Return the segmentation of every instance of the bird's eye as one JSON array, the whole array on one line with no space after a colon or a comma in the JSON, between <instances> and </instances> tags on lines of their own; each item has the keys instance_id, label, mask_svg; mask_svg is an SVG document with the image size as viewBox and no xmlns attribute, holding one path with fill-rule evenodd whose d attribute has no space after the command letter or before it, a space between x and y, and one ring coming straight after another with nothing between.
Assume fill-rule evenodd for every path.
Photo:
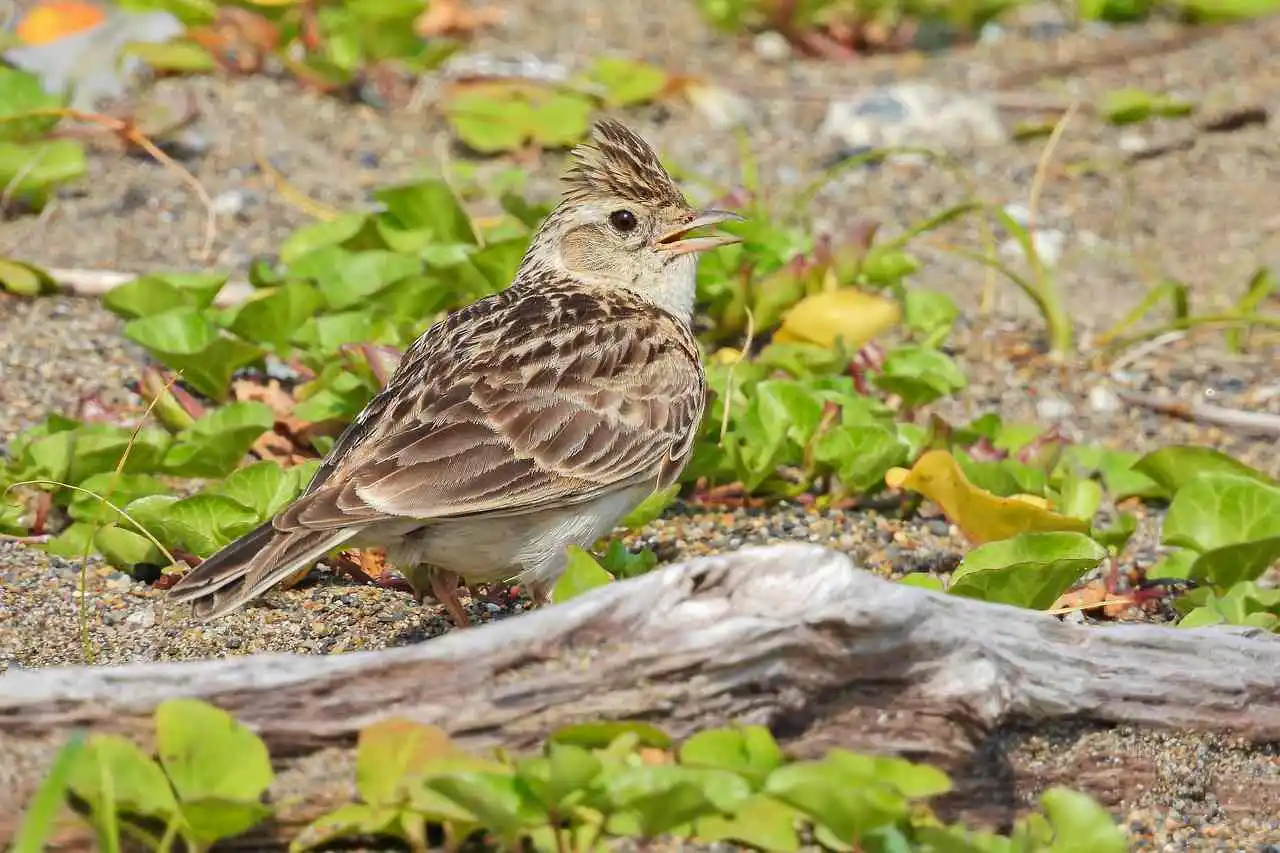
<instances>
[{"instance_id":1,"label":"bird's eye","mask_svg":"<svg viewBox=\"0 0 1280 853\"><path fill-rule=\"evenodd\" d=\"M618 209L609 214L609 221L612 227L621 233L628 233L634 230L638 224L635 214L626 209Z\"/></svg>"}]
</instances>

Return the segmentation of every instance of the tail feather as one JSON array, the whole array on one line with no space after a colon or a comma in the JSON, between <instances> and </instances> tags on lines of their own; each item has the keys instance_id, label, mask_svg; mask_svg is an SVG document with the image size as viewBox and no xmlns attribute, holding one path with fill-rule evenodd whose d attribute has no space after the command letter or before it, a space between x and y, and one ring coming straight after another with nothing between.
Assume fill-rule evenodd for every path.
<instances>
[{"instance_id":1,"label":"tail feather","mask_svg":"<svg viewBox=\"0 0 1280 853\"><path fill-rule=\"evenodd\" d=\"M207 621L231 612L319 558L330 550L356 535L358 528L280 531L269 520L222 549L185 576L168 591L167 599L176 603L192 601L195 618Z\"/></svg>"}]
</instances>

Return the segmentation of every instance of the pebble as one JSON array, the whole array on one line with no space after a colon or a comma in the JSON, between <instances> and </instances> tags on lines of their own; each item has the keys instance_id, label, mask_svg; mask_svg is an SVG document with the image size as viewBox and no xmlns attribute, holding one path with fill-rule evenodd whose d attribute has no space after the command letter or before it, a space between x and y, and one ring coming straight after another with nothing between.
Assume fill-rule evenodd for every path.
<instances>
[{"instance_id":1,"label":"pebble","mask_svg":"<svg viewBox=\"0 0 1280 853\"><path fill-rule=\"evenodd\" d=\"M1089 390L1089 405L1092 410L1099 413L1107 414L1119 411L1123 404L1119 396L1112 389L1102 386L1095 386Z\"/></svg>"},{"instance_id":2,"label":"pebble","mask_svg":"<svg viewBox=\"0 0 1280 853\"><path fill-rule=\"evenodd\" d=\"M752 41L752 47L756 55L766 62L773 63L781 63L790 59L792 52L791 44L782 34L772 30L768 30L755 35Z\"/></svg>"},{"instance_id":3,"label":"pebble","mask_svg":"<svg viewBox=\"0 0 1280 853\"><path fill-rule=\"evenodd\" d=\"M947 90L933 85L920 83L899 83L860 91L832 101L818 130L819 136L833 140L845 148L860 146L885 147L939 147L945 149L963 149L977 142L1002 142L1006 133L1000 116L993 101L984 95Z\"/></svg>"}]
</instances>

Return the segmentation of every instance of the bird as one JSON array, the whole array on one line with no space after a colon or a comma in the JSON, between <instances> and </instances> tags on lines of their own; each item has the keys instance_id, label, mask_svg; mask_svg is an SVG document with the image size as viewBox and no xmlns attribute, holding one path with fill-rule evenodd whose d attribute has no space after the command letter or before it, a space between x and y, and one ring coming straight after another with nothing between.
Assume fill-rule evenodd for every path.
<instances>
[{"instance_id":1,"label":"bird","mask_svg":"<svg viewBox=\"0 0 1280 853\"><path fill-rule=\"evenodd\" d=\"M458 597L459 584L511 582L528 588L535 607L543 606L567 564L570 544L588 549L649 495L676 482L692 453L709 394L693 324L698 256L741 239L714 227L744 218L733 211L692 207L649 143L618 120L603 118L594 123L586 140L571 150L559 202L534 232L510 285L437 320L410 345L387 382L337 439L300 495L261 525L219 550L168 589L169 602L191 602L193 617L204 622L226 615L308 568L336 548L384 547L388 562L406 578L420 604L430 592L460 629L471 623Z\"/></svg>"}]
</instances>

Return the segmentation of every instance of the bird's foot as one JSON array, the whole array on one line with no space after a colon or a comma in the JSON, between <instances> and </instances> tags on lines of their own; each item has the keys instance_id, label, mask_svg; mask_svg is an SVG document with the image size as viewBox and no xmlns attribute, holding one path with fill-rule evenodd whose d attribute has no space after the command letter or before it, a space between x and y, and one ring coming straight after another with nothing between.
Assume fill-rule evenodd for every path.
<instances>
[{"instance_id":1,"label":"bird's foot","mask_svg":"<svg viewBox=\"0 0 1280 853\"><path fill-rule=\"evenodd\" d=\"M471 623L469 616L459 600L457 594L460 579L457 574L439 569L432 569L430 573L430 585L431 591L434 596L446 610L455 626L459 628L469 627Z\"/></svg>"}]
</instances>

